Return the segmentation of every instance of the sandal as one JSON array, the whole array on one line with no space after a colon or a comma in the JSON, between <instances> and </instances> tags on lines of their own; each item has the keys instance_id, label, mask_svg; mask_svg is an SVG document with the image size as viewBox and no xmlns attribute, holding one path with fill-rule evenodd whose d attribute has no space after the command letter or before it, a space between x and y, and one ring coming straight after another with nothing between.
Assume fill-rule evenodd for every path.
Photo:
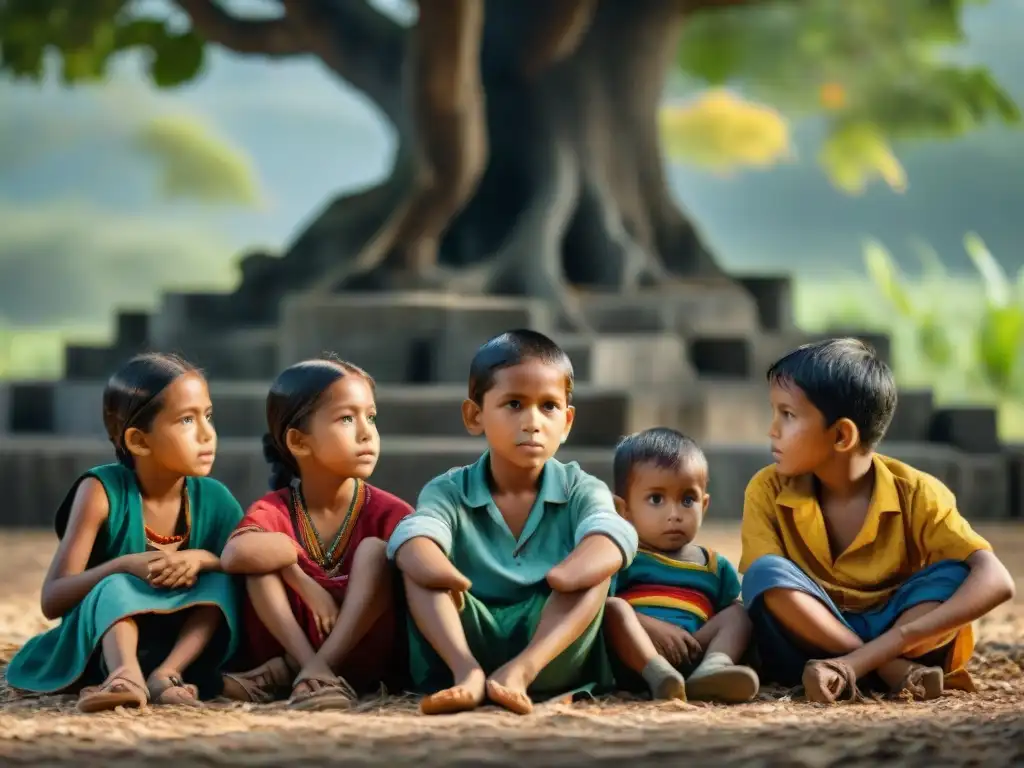
<instances>
[{"instance_id":1,"label":"sandal","mask_svg":"<svg viewBox=\"0 0 1024 768\"><path fill-rule=\"evenodd\" d=\"M275 657L258 667L245 673L222 673L224 686L223 695L229 699L259 704L267 704L286 697L291 690L291 686L295 673L283 657Z\"/></svg>"},{"instance_id":2,"label":"sandal","mask_svg":"<svg viewBox=\"0 0 1024 768\"><path fill-rule=\"evenodd\" d=\"M348 709L355 703L358 697L354 690L347 681L340 677L329 678L312 676L296 680L290 697L288 701L288 708L301 711L318 711ZM295 693L300 686L305 686L305 692Z\"/></svg>"},{"instance_id":3,"label":"sandal","mask_svg":"<svg viewBox=\"0 0 1024 768\"><path fill-rule=\"evenodd\" d=\"M805 695L810 702L831 704L841 700L862 702L867 700L860 691L856 682L856 675L848 664L838 659L809 660L804 667L803 676L803 686ZM835 673L839 678L840 687L836 688L831 688L820 679L821 672L826 670Z\"/></svg>"},{"instance_id":4,"label":"sandal","mask_svg":"<svg viewBox=\"0 0 1024 768\"><path fill-rule=\"evenodd\" d=\"M93 713L113 710L119 707L144 708L149 701L149 693L146 685L131 678L126 667L120 667L111 673L101 685L84 687L80 692L77 708L80 713Z\"/></svg>"},{"instance_id":5,"label":"sandal","mask_svg":"<svg viewBox=\"0 0 1024 768\"><path fill-rule=\"evenodd\" d=\"M147 684L150 700L156 705L179 705L197 708L202 707L197 686L185 683L179 675L173 673L169 675L158 677L152 675Z\"/></svg>"}]
</instances>

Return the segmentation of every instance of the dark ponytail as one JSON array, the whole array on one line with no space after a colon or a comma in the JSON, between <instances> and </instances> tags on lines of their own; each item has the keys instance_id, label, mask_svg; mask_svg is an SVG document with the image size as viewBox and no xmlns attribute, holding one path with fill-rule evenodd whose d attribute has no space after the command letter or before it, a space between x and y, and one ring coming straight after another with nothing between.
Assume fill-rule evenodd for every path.
<instances>
[{"instance_id":1,"label":"dark ponytail","mask_svg":"<svg viewBox=\"0 0 1024 768\"><path fill-rule=\"evenodd\" d=\"M129 469L134 469L134 458L125 444L125 434L131 427L146 431L150 429L162 406L164 390L175 380L186 373L199 373L197 368L178 356L160 353L146 353L132 358L109 378L103 394L103 421L109 439L113 445L117 461Z\"/></svg>"},{"instance_id":2,"label":"dark ponytail","mask_svg":"<svg viewBox=\"0 0 1024 768\"><path fill-rule=\"evenodd\" d=\"M373 390L375 381L362 369L350 363L332 358L302 361L280 372L268 392L266 408L268 431L263 438L263 455L272 470L269 481L271 490L279 490L287 487L299 477L299 469L296 460L287 446L287 434L290 429L306 430L310 418L319 406L324 394L333 383L347 375L356 375L365 379Z\"/></svg>"}]
</instances>

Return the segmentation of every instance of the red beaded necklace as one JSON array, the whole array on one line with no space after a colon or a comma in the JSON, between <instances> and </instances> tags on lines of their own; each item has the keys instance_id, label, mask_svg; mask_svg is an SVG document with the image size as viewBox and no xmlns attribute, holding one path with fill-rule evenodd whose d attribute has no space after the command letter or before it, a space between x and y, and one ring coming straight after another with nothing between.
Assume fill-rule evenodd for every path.
<instances>
[{"instance_id":1,"label":"red beaded necklace","mask_svg":"<svg viewBox=\"0 0 1024 768\"><path fill-rule=\"evenodd\" d=\"M181 503L179 515L183 515L184 519L184 533L170 536L164 536L151 530L148 525L144 525L146 538L153 544L165 546L182 542L189 536L191 525L190 500L187 489L186 483L183 481L181 493Z\"/></svg>"}]
</instances>

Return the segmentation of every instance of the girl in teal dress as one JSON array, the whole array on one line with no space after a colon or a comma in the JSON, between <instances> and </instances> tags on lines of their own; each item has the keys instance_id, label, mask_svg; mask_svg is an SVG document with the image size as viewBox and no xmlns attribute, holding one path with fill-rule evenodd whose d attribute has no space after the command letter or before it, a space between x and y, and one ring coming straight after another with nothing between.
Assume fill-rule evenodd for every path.
<instances>
[{"instance_id":1,"label":"girl in teal dress","mask_svg":"<svg viewBox=\"0 0 1024 768\"><path fill-rule=\"evenodd\" d=\"M202 373L178 357L148 353L132 359L108 381L103 398L103 416L118 462L89 470L75 482L57 513L55 524L60 543L42 587L41 611L49 619L61 619L56 627L29 640L6 668L7 682L16 689L44 694L79 689L79 711L96 712L121 706L142 707L148 703L199 706L199 699L220 694L220 667L235 650L240 596L233 579L221 570L219 556L230 533L243 516L240 505L223 485L209 477L217 447L209 391Z\"/></svg>"}]
</instances>

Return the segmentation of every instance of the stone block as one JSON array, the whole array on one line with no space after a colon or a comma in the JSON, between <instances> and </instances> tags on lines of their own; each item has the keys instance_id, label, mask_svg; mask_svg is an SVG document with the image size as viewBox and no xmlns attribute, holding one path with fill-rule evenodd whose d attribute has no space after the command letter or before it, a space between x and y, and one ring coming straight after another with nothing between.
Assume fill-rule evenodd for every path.
<instances>
[{"instance_id":1,"label":"stone block","mask_svg":"<svg viewBox=\"0 0 1024 768\"><path fill-rule=\"evenodd\" d=\"M452 374L438 370L442 365L451 365L446 348L456 347L474 350L494 335L517 328L529 328L550 334L552 329L551 309L539 301L433 293L403 293L385 295L341 294L319 298L295 295L282 303L280 364L284 366L309 357L320 357L325 351L333 352L364 367L383 382L439 382Z\"/></svg>"},{"instance_id":2,"label":"stone block","mask_svg":"<svg viewBox=\"0 0 1024 768\"><path fill-rule=\"evenodd\" d=\"M190 338L161 350L176 353L201 369L209 380L240 381L263 381L268 385L279 372L279 335L275 329L246 329L242 330L229 330L223 333L196 334Z\"/></svg>"},{"instance_id":3,"label":"stone block","mask_svg":"<svg viewBox=\"0 0 1024 768\"><path fill-rule=\"evenodd\" d=\"M787 276L757 275L759 276L742 276L736 279L753 297L756 305L761 326L765 331L774 332L789 331L794 327L793 310L792 278Z\"/></svg>"},{"instance_id":4,"label":"stone block","mask_svg":"<svg viewBox=\"0 0 1024 768\"><path fill-rule=\"evenodd\" d=\"M690 342L690 360L698 376L725 379L739 379L746 380L754 377L752 344L747 340L742 338L697 338Z\"/></svg>"},{"instance_id":5,"label":"stone block","mask_svg":"<svg viewBox=\"0 0 1024 768\"><path fill-rule=\"evenodd\" d=\"M967 453L997 453L1000 449L996 409L985 407L938 408L934 413L930 430L930 439L934 442L949 445Z\"/></svg>"},{"instance_id":6,"label":"stone block","mask_svg":"<svg viewBox=\"0 0 1024 768\"><path fill-rule=\"evenodd\" d=\"M1024 517L1024 444L1012 444L1004 447L1003 454L1007 464L1009 487L1008 491L1009 501L1009 513L1011 518L1017 518Z\"/></svg>"},{"instance_id":7,"label":"stone block","mask_svg":"<svg viewBox=\"0 0 1024 768\"><path fill-rule=\"evenodd\" d=\"M753 297L739 284L731 280L693 281L669 288L625 294L584 294L579 297L580 310L595 333L626 334L672 332L689 339L696 336L714 337L719 336L733 337L754 334L759 328L758 310Z\"/></svg>"},{"instance_id":8,"label":"stone block","mask_svg":"<svg viewBox=\"0 0 1024 768\"><path fill-rule=\"evenodd\" d=\"M54 384L50 382L20 382L10 384L8 408L8 427L10 432L16 434L52 434L56 427L54 419Z\"/></svg>"},{"instance_id":9,"label":"stone block","mask_svg":"<svg viewBox=\"0 0 1024 768\"><path fill-rule=\"evenodd\" d=\"M925 442L929 440L932 420L934 412L934 402L933 393L929 390L907 390L898 392L898 403L892 422L887 433L887 439L892 441L911 442Z\"/></svg>"},{"instance_id":10,"label":"stone block","mask_svg":"<svg viewBox=\"0 0 1024 768\"><path fill-rule=\"evenodd\" d=\"M218 332L228 328L265 328L273 326L278 317L278 305L263 298L217 292L171 292L163 294L160 307L152 316L149 329L149 342L155 349L173 348L209 331Z\"/></svg>"},{"instance_id":11,"label":"stone block","mask_svg":"<svg viewBox=\"0 0 1024 768\"><path fill-rule=\"evenodd\" d=\"M685 345L679 337L673 334L604 335L598 336L560 333L552 335L554 339L566 352L572 361L576 383L613 388L678 386L695 380L695 374L688 359ZM464 342L452 335L434 347L432 368L435 382L466 384L471 361L479 345Z\"/></svg>"},{"instance_id":12,"label":"stone block","mask_svg":"<svg viewBox=\"0 0 1024 768\"><path fill-rule=\"evenodd\" d=\"M150 313L142 311L121 311L116 314L115 343L118 347L142 349L147 347L150 334Z\"/></svg>"},{"instance_id":13,"label":"stone block","mask_svg":"<svg viewBox=\"0 0 1024 768\"><path fill-rule=\"evenodd\" d=\"M83 345L66 345L64 355L64 378L68 381L106 381L117 367L132 355L125 350L111 346Z\"/></svg>"}]
</instances>

